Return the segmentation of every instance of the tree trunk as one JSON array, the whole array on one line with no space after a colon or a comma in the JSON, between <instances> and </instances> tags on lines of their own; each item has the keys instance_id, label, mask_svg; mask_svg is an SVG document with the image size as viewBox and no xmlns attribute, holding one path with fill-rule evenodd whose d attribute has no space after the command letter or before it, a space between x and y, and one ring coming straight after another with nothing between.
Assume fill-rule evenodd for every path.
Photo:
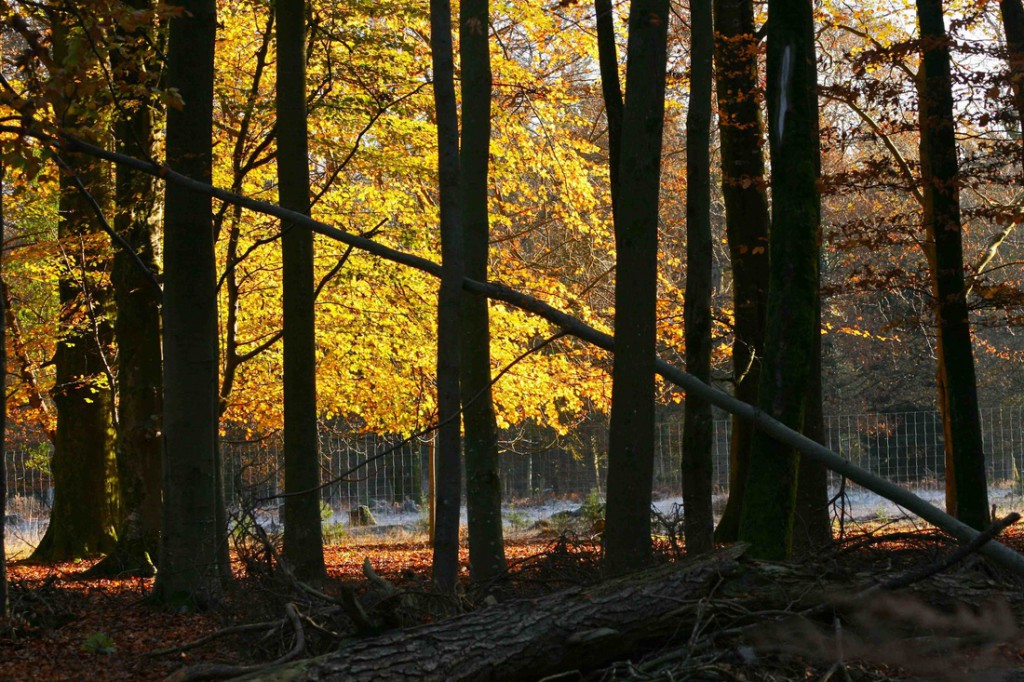
<instances>
[{"instance_id":1,"label":"tree trunk","mask_svg":"<svg viewBox=\"0 0 1024 682\"><path fill-rule=\"evenodd\" d=\"M7 457L6 442L7 403L6 396L7 377L6 346L6 307L4 299L0 296L0 624L6 624L9 612L8 584L6 552L6 508L8 496L8 486L6 464ZM4 256L3 249L5 243L4 194L3 184L5 173L5 165L0 161L0 277L2 277Z\"/></svg>"},{"instance_id":2,"label":"tree trunk","mask_svg":"<svg viewBox=\"0 0 1024 682\"><path fill-rule=\"evenodd\" d=\"M959 179L948 40L945 30L941 0L918 0L917 5L922 45L922 61L919 79L920 145L926 238L934 244L934 263L931 269L937 332L939 403L943 418L945 439L947 511L977 530L989 525L987 485L972 343L966 296L958 183Z\"/></svg>"},{"instance_id":3,"label":"tree trunk","mask_svg":"<svg viewBox=\"0 0 1024 682\"><path fill-rule=\"evenodd\" d=\"M163 339L165 365L164 424L164 530L160 567L154 587L157 601L200 609L218 603L221 593L219 503L216 446L218 435L218 341L215 261L211 199L176 186L167 186L165 216ZM168 164L208 183L211 176L214 50L216 34L216 6L214 0L182 0L183 14L170 20L167 85L178 90L187 106L168 110L166 145Z\"/></svg>"},{"instance_id":4,"label":"tree trunk","mask_svg":"<svg viewBox=\"0 0 1024 682\"><path fill-rule=\"evenodd\" d=\"M115 549L87 573L93 576L153 575L160 541L163 384L160 332L161 290L150 274L159 271L156 254L159 235L158 210L153 178L118 165L115 169L115 200L114 229L134 252L128 253L116 243L111 276L116 312L114 334L118 348L118 385L117 464L123 513ZM122 47L110 56L115 75L134 88L131 105L115 123L115 145L119 151L152 157L154 144L153 121L155 102L144 93L154 84L142 79L157 72L158 65L145 62L153 31L141 28L118 36ZM150 6L150 0L136 0L132 6L140 11Z\"/></svg>"},{"instance_id":5,"label":"tree trunk","mask_svg":"<svg viewBox=\"0 0 1024 682\"><path fill-rule=\"evenodd\" d=\"M813 387L813 359L820 330L818 325L820 200L817 187L820 157L813 14L811 5L801 0L768 0L767 79L773 206L770 281L764 359L758 397L760 409L797 431L803 430L808 396ZM797 480L797 458L792 448L759 431L753 438L740 526L740 539L751 543L751 553L758 558L783 559L790 556Z\"/></svg>"},{"instance_id":6,"label":"tree trunk","mask_svg":"<svg viewBox=\"0 0 1024 682\"><path fill-rule=\"evenodd\" d=\"M595 8L599 63L602 91L608 127L609 167L610 187L614 215L616 205L620 192L619 182L621 159L623 111L624 106L620 80L615 34L613 9L611 0L595 0Z\"/></svg>"},{"instance_id":7,"label":"tree trunk","mask_svg":"<svg viewBox=\"0 0 1024 682\"><path fill-rule=\"evenodd\" d=\"M320 506L320 470L317 415L314 295L314 257L312 232L283 223L282 228L283 288L284 460L285 480L283 556L298 577L306 581L325 578ZM277 162L280 204L305 215L310 211L310 192L305 81L305 0L277 0L275 5L277 32Z\"/></svg>"},{"instance_id":8,"label":"tree trunk","mask_svg":"<svg viewBox=\"0 0 1024 682\"><path fill-rule=\"evenodd\" d=\"M499 473L497 430L491 387L490 335L487 299L462 296L461 373L461 397L465 430L465 451L470 574L473 580L485 581L503 574L506 568L501 511L501 483ZM463 253L466 276L482 281L487 281L489 235L488 212L488 177L492 83L489 44L489 0L463 0L460 6L460 33L462 104L462 143L460 151L463 223Z\"/></svg>"},{"instance_id":9,"label":"tree trunk","mask_svg":"<svg viewBox=\"0 0 1024 682\"><path fill-rule=\"evenodd\" d=\"M619 180L620 195L615 204L616 271L615 314L614 326L616 351L612 374L612 403L609 436L609 463L605 541L605 568L611 575L647 566L651 558L650 514L654 451L654 378L652 362L655 356L659 196L667 46L668 0L632 0L630 9L627 55L626 98L623 111L622 152Z\"/></svg>"},{"instance_id":10,"label":"tree trunk","mask_svg":"<svg viewBox=\"0 0 1024 682\"><path fill-rule=\"evenodd\" d=\"M439 429L437 438L435 494L435 520L433 550L433 579L439 590L454 590L458 569L458 535L461 500L460 368L461 282L463 277L462 230L458 117L455 98L451 6L449 0L430 0L431 48L434 77L433 87L437 122L442 266L443 271L438 298L437 391Z\"/></svg>"},{"instance_id":11,"label":"tree trunk","mask_svg":"<svg viewBox=\"0 0 1024 682\"><path fill-rule=\"evenodd\" d=\"M714 22L716 30L716 81L721 147L722 185L733 285L734 321L732 355L734 394L737 399L752 405L756 404L762 362L768 288L769 214L764 182L763 127L761 118L753 3L749 0L714 0ZM754 428L750 423L733 416L730 449L729 498L716 531L716 541L731 542L738 538L740 517L745 491Z\"/></svg>"},{"instance_id":12,"label":"tree trunk","mask_svg":"<svg viewBox=\"0 0 1024 682\"><path fill-rule=\"evenodd\" d=\"M52 464L54 501L47 530L31 557L32 561L60 561L111 551L115 545L118 512L112 377L105 355L111 348L113 337L106 240L90 203L69 173L61 172L57 238L61 252L58 283L61 329L54 358L55 384L51 392L57 417ZM108 177L99 161L84 157L78 165L78 179L102 208L109 208ZM82 124L82 106L89 106L91 99L61 90L66 95L54 104L62 116L61 125L72 127ZM54 61L62 65L68 55L69 38L61 18L55 13L52 18ZM73 79L74 72L59 77Z\"/></svg>"},{"instance_id":13,"label":"tree trunk","mask_svg":"<svg viewBox=\"0 0 1024 682\"><path fill-rule=\"evenodd\" d=\"M832 525L829 507L828 472L824 465L807 457L800 457L798 462L797 483L792 550L794 558L807 558L816 556L832 542ZM811 387L808 396L802 433L816 442L824 443L825 433L822 399L822 347L820 329L820 303L817 312L817 324L818 332L815 337L815 349L811 358L812 370Z\"/></svg>"},{"instance_id":14,"label":"tree trunk","mask_svg":"<svg viewBox=\"0 0 1024 682\"><path fill-rule=\"evenodd\" d=\"M686 367L689 373L706 383L710 383L711 365L711 339L712 249L710 175L710 143L713 37L712 0L694 0L691 4L691 63L690 92L686 134L687 182L687 223L686 284L684 310ZM687 396L685 403L682 462L682 493L685 512L684 527L687 551L694 554L713 550L712 469L713 427L711 404L695 396Z\"/></svg>"},{"instance_id":15,"label":"tree trunk","mask_svg":"<svg viewBox=\"0 0 1024 682\"><path fill-rule=\"evenodd\" d=\"M1010 82L1017 111L1019 128L1022 134L1022 143L1020 147L1021 161L1021 172L1024 174L1024 3L1020 0L1000 0L1000 8L1007 46ZM1024 184L1024 175L1022 176L1022 184Z\"/></svg>"},{"instance_id":16,"label":"tree trunk","mask_svg":"<svg viewBox=\"0 0 1024 682\"><path fill-rule=\"evenodd\" d=\"M314 659L269 668L242 679L284 682L310 679L351 681L398 679L446 682L536 680L564 672L595 670L650 642L664 647L665 639L688 635L697 612L680 612L680 604L703 599L720 579L737 571L742 547L734 547L712 554L593 586L577 587L535 600L508 602L433 624L392 632L379 637L363 640L343 649Z\"/></svg>"}]
</instances>

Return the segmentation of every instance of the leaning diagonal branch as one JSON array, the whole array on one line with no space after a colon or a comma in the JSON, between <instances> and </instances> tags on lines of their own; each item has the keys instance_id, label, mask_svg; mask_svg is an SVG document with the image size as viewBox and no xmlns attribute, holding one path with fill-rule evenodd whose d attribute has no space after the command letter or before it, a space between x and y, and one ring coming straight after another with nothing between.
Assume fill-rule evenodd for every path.
<instances>
[{"instance_id":1,"label":"leaning diagonal branch","mask_svg":"<svg viewBox=\"0 0 1024 682\"><path fill-rule=\"evenodd\" d=\"M962 543L971 543L980 533L914 494L853 464L820 444L790 428L759 409L707 384L661 359L655 359L655 372L685 391L751 423L770 436L846 478L892 501L949 533ZM121 163L199 193L217 198L263 214L274 216L390 261L413 268L437 278L441 277L441 266L433 261L391 248L367 238L357 236L282 207L228 192L185 176L170 169L100 148L67 136L55 137L30 128L0 125L0 132L33 137L51 145L58 145L70 151L86 153L110 162ZM497 283L483 282L465 278L462 286L468 292L502 302L537 315L559 327L562 331L610 352L614 352L614 338L541 300ZM1024 556L992 539L977 550L1019 576L1024 577Z\"/></svg>"}]
</instances>

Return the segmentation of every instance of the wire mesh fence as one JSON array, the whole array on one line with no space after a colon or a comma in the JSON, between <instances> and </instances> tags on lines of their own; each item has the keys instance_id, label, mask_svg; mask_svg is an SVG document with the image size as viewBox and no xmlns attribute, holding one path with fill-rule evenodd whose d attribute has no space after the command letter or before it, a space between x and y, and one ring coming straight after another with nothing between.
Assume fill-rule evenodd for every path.
<instances>
[{"instance_id":1,"label":"wire mesh fence","mask_svg":"<svg viewBox=\"0 0 1024 682\"><path fill-rule=\"evenodd\" d=\"M366 505L375 514L400 520L421 515L429 488L430 465L434 444L432 440L356 434L325 428L321 432L322 501L325 523L339 522L353 509ZM517 507L542 506L555 500L571 503L595 492L603 496L607 477L607 428L602 424L589 424L562 435L544 428L519 428L501 433L501 480L504 502ZM941 417L935 412L900 412L894 413L829 416L825 422L825 445L856 464L880 476L910 488L941 505L944 501L944 438ZM230 504L256 507L275 517L284 480L280 437L276 434L256 439L225 437L221 443L226 497ZM13 538L37 538L45 526L53 494L49 473L49 444L11 443L7 449L5 462L10 489L7 517ZM984 409L981 415L991 494L1001 505L1022 501L1024 491L1024 407ZM653 483L655 498L676 498L681 490L682 421L667 421L657 424ZM728 494L731 420L714 422L713 485L717 497ZM879 500L849 485L853 506L869 512L878 508ZM842 482L832 474L829 485L835 491Z\"/></svg>"}]
</instances>

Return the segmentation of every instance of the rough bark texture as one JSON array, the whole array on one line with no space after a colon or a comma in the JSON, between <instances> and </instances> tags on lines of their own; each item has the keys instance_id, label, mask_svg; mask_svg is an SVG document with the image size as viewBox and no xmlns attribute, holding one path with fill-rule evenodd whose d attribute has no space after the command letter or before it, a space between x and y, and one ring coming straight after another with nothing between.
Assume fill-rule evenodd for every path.
<instances>
[{"instance_id":1,"label":"rough bark texture","mask_svg":"<svg viewBox=\"0 0 1024 682\"><path fill-rule=\"evenodd\" d=\"M441 590L454 590L458 567L458 536L461 496L460 362L461 282L463 277L462 234L458 116L455 97L451 6L449 0L430 0L431 46L439 155L440 229L441 236L442 270L438 307L437 367L438 418L440 425L437 441L435 495L435 521L433 551L433 580Z\"/></svg>"},{"instance_id":2,"label":"rough bark texture","mask_svg":"<svg viewBox=\"0 0 1024 682\"><path fill-rule=\"evenodd\" d=\"M763 130L759 104L761 91L758 85L757 44L755 33L753 3L749 0L714 0L716 83L721 146L722 186L732 275L734 316L732 359L735 397L746 403L756 405L761 370L767 302L769 263L768 258L769 216L764 177ZM722 543L737 540L754 426L733 416L730 450L730 481L728 502L716 530L716 539Z\"/></svg>"},{"instance_id":3,"label":"rough bark texture","mask_svg":"<svg viewBox=\"0 0 1024 682\"><path fill-rule=\"evenodd\" d=\"M203 607L215 604L221 596L220 541L216 463L218 362L216 271L210 199L180 187L167 186L165 216L163 339L165 362L164 424L165 430L163 537L160 565L154 589L157 600L167 603ZM216 29L216 8L214 0L186 0L180 4L187 11L170 21L167 86L177 87L185 103L184 109L169 109L167 124L167 163L209 183L211 175L212 141L213 60Z\"/></svg>"},{"instance_id":4,"label":"rough bark texture","mask_svg":"<svg viewBox=\"0 0 1024 682\"><path fill-rule=\"evenodd\" d=\"M647 642L688 635L695 614L679 607L682 602L702 599L720 578L736 572L743 547L733 547L711 555L589 587L577 587L529 602L509 602L430 625L399 631L360 642L324 657L268 669L243 679L268 681L327 680L365 681L407 679L449 682L499 680L535 680L566 671L596 669Z\"/></svg>"},{"instance_id":5,"label":"rough bark texture","mask_svg":"<svg viewBox=\"0 0 1024 682\"><path fill-rule=\"evenodd\" d=\"M770 252L771 266L764 358L758 400L760 408L791 428L801 431L813 380L812 363L820 330L818 325L820 200L817 186L820 164L820 150L812 5L801 0L770 0L767 42L767 88L772 178L773 212ZM759 558L782 559L790 555L797 479L797 458L791 446L782 443L761 432L754 433L740 526L740 539L751 543L751 553Z\"/></svg>"},{"instance_id":6,"label":"rough bark texture","mask_svg":"<svg viewBox=\"0 0 1024 682\"><path fill-rule=\"evenodd\" d=\"M307 230L283 223L282 251L283 265L283 327L284 459L285 481L283 554L298 577L307 580L325 578L320 505L320 467L318 441L315 340L313 234ZM277 0L275 4L277 35L277 164L280 204L305 215L310 211L310 192L305 82L305 0Z\"/></svg>"},{"instance_id":7,"label":"rough bark texture","mask_svg":"<svg viewBox=\"0 0 1024 682\"><path fill-rule=\"evenodd\" d=\"M691 7L691 82L686 134L687 174L686 284L684 310L686 367L688 372L705 383L710 383L711 363L711 337L712 251L710 175L710 139L713 39L712 0L693 0ZM687 396L685 404L682 463L682 492L685 511L684 524L687 551L695 554L713 550L712 469L713 425L711 404L696 396Z\"/></svg>"},{"instance_id":8,"label":"rough bark texture","mask_svg":"<svg viewBox=\"0 0 1024 682\"><path fill-rule=\"evenodd\" d=\"M919 80L920 144L926 239L934 244L934 257L931 269L937 332L939 403L943 417L946 457L946 502L949 513L978 530L989 524L987 486L974 361L966 294L958 182L959 178L948 43L943 17L941 0L918 0L917 5L922 45L922 62Z\"/></svg>"},{"instance_id":9,"label":"rough bark texture","mask_svg":"<svg viewBox=\"0 0 1024 682\"><path fill-rule=\"evenodd\" d=\"M660 167L664 109L668 0L634 0L630 6L626 88L622 135L622 155L619 179L620 193L615 206L616 270L615 317L614 325L616 350L612 375L612 402L609 438L609 462L605 540L605 567L612 575L648 565L651 551L650 515L654 438L654 383L653 366L656 338L656 296Z\"/></svg>"},{"instance_id":10,"label":"rough bark texture","mask_svg":"<svg viewBox=\"0 0 1024 682\"><path fill-rule=\"evenodd\" d=\"M465 458L470 572L473 580L487 580L503 574L506 568L501 511L501 482L499 476L497 430L491 390L490 332L487 299L465 295L462 299L461 370L461 395L465 433ZM463 252L466 276L482 281L487 281L489 233L488 210L488 177L492 78L490 65L488 0L463 0L460 6L460 33L462 104L462 142L460 151L463 224Z\"/></svg>"},{"instance_id":11,"label":"rough bark texture","mask_svg":"<svg viewBox=\"0 0 1024 682\"><path fill-rule=\"evenodd\" d=\"M114 434L114 407L112 378L105 354L111 350L113 335L111 301L106 238L87 199L69 173L62 173L60 183L58 238L61 251L58 286L61 328L54 359L56 381L51 392L57 416L52 464L54 499L47 531L30 558L39 561L60 561L113 550L115 545L118 505ZM76 164L78 179L101 207L109 208L109 177L97 160L86 157ZM54 104L64 126L79 126L84 119L81 107L90 105L87 97L79 101L70 82ZM53 17L54 60L63 65L69 39L59 17ZM58 77L72 79L77 74L68 72Z\"/></svg>"},{"instance_id":12,"label":"rough bark texture","mask_svg":"<svg viewBox=\"0 0 1024 682\"><path fill-rule=\"evenodd\" d=\"M118 348L118 414L116 451L122 510L116 549L90 570L89 575L153 575L160 542L163 384L160 326L161 292L154 280L139 266L158 273L159 214L154 181L150 176L119 166L115 168L115 201L114 228L135 253L129 253L115 244L111 278L116 309L114 333ZM141 28L120 37L121 47L110 56L116 77L134 87L130 102L121 102L124 113L114 124L115 144L119 151L152 157L154 101L142 93L153 83L144 81L159 66L146 59L151 31ZM140 11L150 6L149 0L135 0L131 5Z\"/></svg>"}]
</instances>

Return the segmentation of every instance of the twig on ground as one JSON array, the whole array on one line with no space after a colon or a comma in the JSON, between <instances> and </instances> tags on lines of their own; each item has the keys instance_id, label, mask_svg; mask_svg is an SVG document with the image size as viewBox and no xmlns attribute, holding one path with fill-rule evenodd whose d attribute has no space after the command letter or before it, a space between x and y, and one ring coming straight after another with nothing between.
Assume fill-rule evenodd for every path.
<instances>
[{"instance_id":1,"label":"twig on ground","mask_svg":"<svg viewBox=\"0 0 1024 682\"><path fill-rule=\"evenodd\" d=\"M265 668L282 664L293 660L302 654L305 649L305 634L302 624L302 619L297 609L293 604L289 603L285 608L286 616L292 627L294 634L294 645L290 651L270 663L264 664L241 666L226 664L201 664L182 669L165 678L164 682L196 682L202 680L211 680L228 679L255 672Z\"/></svg>"},{"instance_id":2,"label":"twig on ground","mask_svg":"<svg viewBox=\"0 0 1024 682\"><path fill-rule=\"evenodd\" d=\"M877 586L861 592L859 597L867 596L875 592L885 590L889 591L902 588L930 577L946 570L975 552L988 542L992 540L1004 530L1021 519L1021 514L1013 512L993 523L970 542L960 547L938 563L929 566L925 566L892 579Z\"/></svg>"},{"instance_id":3,"label":"twig on ground","mask_svg":"<svg viewBox=\"0 0 1024 682\"><path fill-rule=\"evenodd\" d=\"M146 657L156 657L180 653L200 647L210 642L225 636L270 630L279 628L285 624L285 619L256 623L242 624L221 629L188 643L156 650L146 653Z\"/></svg>"}]
</instances>

